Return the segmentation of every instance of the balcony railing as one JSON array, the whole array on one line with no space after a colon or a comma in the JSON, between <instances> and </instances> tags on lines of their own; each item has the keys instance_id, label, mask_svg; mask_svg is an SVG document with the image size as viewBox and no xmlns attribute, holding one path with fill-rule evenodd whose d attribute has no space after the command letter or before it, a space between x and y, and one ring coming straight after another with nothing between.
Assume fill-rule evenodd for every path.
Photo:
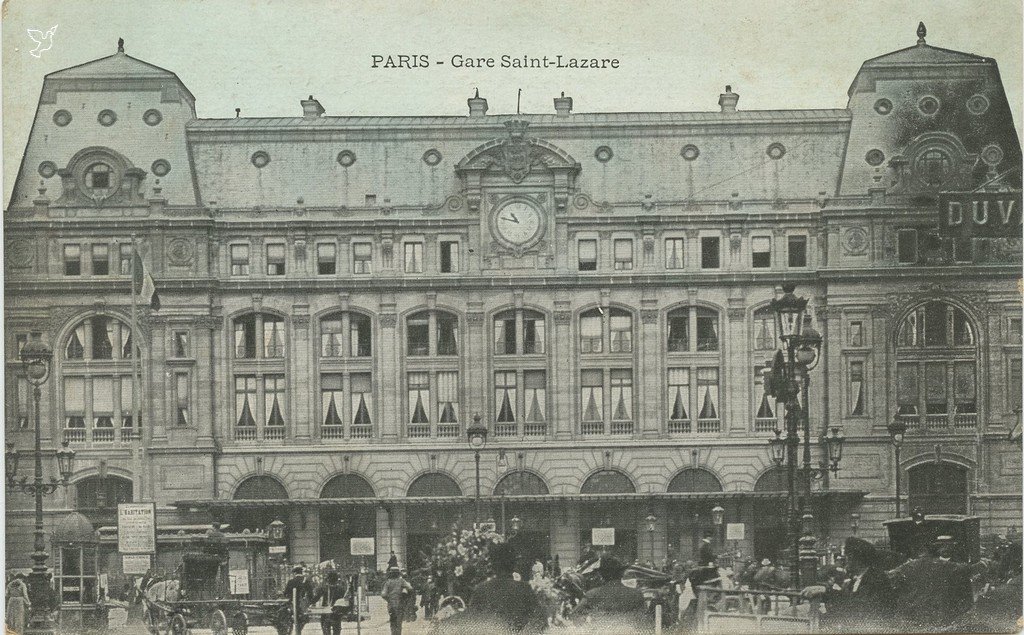
<instances>
[{"instance_id":1,"label":"balcony railing","mask_svg":"<svg viewBox=\"0 0 1024 635\"><path fill-rule=\"evenodd\" d=\"M285 430L284 426L268 426L264 428L264 440L283 440L285 437Z\"/></svg>"},{"instance_id":2,"label":"balcony railing","mask_svg":"<svg viewBox=\"0 0 1024 635\"><path fill-rule=\"evenodd\" d=\"M501 438L513 437L517 436L517 424L514 422L500 422L494 424L494 436Z\"/></svg>"},{"instance_id":3,"label":"balcony railing","mask_svg":"<svg viewBox=\"0 0 1024 635\"><path fill-rule=\"evenodd\" d=\"M344 438L344 428L340 425L325 425L321 427L321 439L326 440L335 440Z\"/></svg>"},{"instance_id":4,"label":"balcony railing","mask_svg":"<svg viewBox=\"0 0 1024 635\"><path fill-rule=\"evenodd\" d=\"M430 438L430 424L409 424L408 429L408 434L409 438Z\"/></svg>"},{"instance_id":5,"label":"balcony railing","mask_svg":"<svg viewBox=\"0 0 1024 635\"><path fill-rule=\"evenodd\" d=\"M86 430L83 428L66 428L64 431L64 440L70 443L79 442L84 442L86 439Z\"/></svg>"},{"instance_id":6,"label":"balcony railing","mask_svg":"<svg viewBox=\"0 0 1024 635\"><path fill-rule=\"evenodd\" d=\"M113 442L115 439L115 430L112 428L94 428L92 431L92 437L94 442Z\"/></svg>"},{"instance_id":7,"label":"balcony railing","mask_svg":"<svg viewBox=\"0 0 1024 635\"><path fill-rule=\"evenodd\" d=\"M669 434L686 434L690 433L692 428L690 420L669 420L667 428Z\"/></svg>"},{"instance_id":8,"label":"balcony railing","mask_svg":"<svg viewBox=\"0 0 1024 635\"><path fill-rule=\"evenodd\" d=\"M604 434L604 423L599 421L581 422L581 435L599 435Z\"/></svg>"},{"instance_id":9,"label":"balcony railing","mask_svg":"<svg viewBox=\"0 0 1024 635\"><path fill-rule=\"evenodd\" d=\"M774 418L755 418L754 432L771 432L778 427L778 423L777 419L773 417Z\"/></svg>"},{"instance_id":10,"label":"balcony railing","mask_svg":"<svg viewBox=\"0 0 1024 635\"><path fill-rule=\"evenodd\" d=\"M612 435L629 435L633 434L634 424L630 421L612 421L610 427L610 431Z\"/></svg>"},{"instance_id":11,"label":"balcony railing","mask_svg":"<svg viewBox=\"0 0 1024 635\"><path fill-rule=\"evenodd\" d=\"M140 430L130 427L124 427L120 429L120 438L122 442L127 441L135 440L140 438L141 436Z\"/></svg>"},{"instance_id":12,"label":"balcony railing","mask_svg":"<svg viewBox=\"0 0 1024 635\"><path fill-rule=\"evenodd\" d=\"M372 437L372 424L354 424L350 426L350 436L354 439L368 439Z\"/></svg>"},{"instance_id":13,"label":"balcony railing","mask_svg":"<svg viewBox=\"0 0 1024 635\"><path fill-rule=\"evenodd\" d=\"M721 431L721 421L717 419L698 419L697 424L697 433L717 433Z\"/></svg>"},{"instance_id":14,"label":"balcony railing","mask_svg":"<svg viewBox=\"0 0 1024 635\"><path fill-rule=\"evenodd\" d=\"M255 441L257 438L257 428L254 426L240 426L235 428L234 435L235 440L242 441Z\"/></svg>"},{"instance_id":15,"label":"balcony railing","mask_svg":"<svg viewBox=\"0 0 1024 635\"><path fill-rule=\"evenodd\" d=\"M547 432L547 423L524 423L524 435L529 437L532 436L546 436Z\"/></svg>"},{"instance_id":16,"label":"balcony railing","mask_svg":"<svg viewBox=\"0 0 1024 635\"><path fill-rule=\"evenodd\" d=\"M908 431L936 432L940 431L975 430L978 424L978 413L958 413L953 414L907 415L900 415L901 420L907 425Z\"/></svg>"},{"instance_id":17,"label":"balcony railing","mask_svg":"<svg viewBox=\"0 0 1024 635\"><path fill-rule=\"evenodd\" d=\"M972 429L977 427L977 413L959 413L954 416L954 427L958 429Z\"/></svg>"},{"instance_id":18,"label":"balcony railing","mask_svg":"<svg viewBox=\"0 0 1024 635\"><path fill-rule=\"evenodd\" d=\"M443 424L438 424L437 429L437 434L438 438L458 438L460 435L460 426L456 423L445 423Z\"/></svg>"}]
</instances>

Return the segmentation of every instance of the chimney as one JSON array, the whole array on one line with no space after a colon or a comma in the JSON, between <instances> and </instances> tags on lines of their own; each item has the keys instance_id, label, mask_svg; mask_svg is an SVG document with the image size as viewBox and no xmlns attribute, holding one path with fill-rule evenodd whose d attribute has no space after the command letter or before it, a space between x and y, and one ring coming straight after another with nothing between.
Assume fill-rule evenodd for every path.
<instances>
[{"instance_id":1,"label":"chimney","mask_svg":"<svg viewBox=\"0 0 1024 635\"><path fill-rule=\"evenodd\" d=\"M478 117L485 116L488 108L486 99L480 97L478 88L475 91L474 97L468 99L467 103L469 107L469 117Z\"/></svg>"},{"instance_id":2,"label":"chimney","mask_svg":"<svg viewBox=\"0 0 1024 635\"><path fill-rule=\"evenodd\" d=\"M308 99L300 101L303 109L303 118L319 118L325 111L319 102L311 94Z\"/></svg>"},{"instance_id":3,"label":"chimney","mask_svg":"<svg viewBox=\"0 0 1024 635\"><path fill-rule=\"evenodd\" d=\"M560 97L553 98L556 115L561 116L569 116L571 113L573 105L573 98L565 96L564 92L562 92Z\"/></svg>"},{"instance_id":4,"label":"chimney","mask_svg":"<svg viewBox=\"0 0 1024 635\"><path fill-rule=\"evenodd\" d=\"M718 102L721 108L721 112L736 112L737 108L737 103L739 99L739 95L732 92L731 85L727 85L725 88L725 93L721 94Z\"/></svg>"}]
</instances>

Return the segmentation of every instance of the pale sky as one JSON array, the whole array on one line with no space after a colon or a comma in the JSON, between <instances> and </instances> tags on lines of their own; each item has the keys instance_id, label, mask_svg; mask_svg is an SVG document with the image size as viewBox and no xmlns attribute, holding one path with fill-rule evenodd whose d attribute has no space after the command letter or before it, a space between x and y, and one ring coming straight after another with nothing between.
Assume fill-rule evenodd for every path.
<instances>
[{"instance_id":1,"label":"pale sky","mask_svg":"<svg viewBox=\"0 0 1024 635\"><path fill-rule=\"evenodd\" d=\"M46 73L115 53L117 37L125 38L127 54L175 72L196 97L199 117L232 117L237 106L244 116L299 116L301 99L313 93L330 115L462 115L474 88L489 100L490 114L515 113L517 88L523 88L522 112L553 112L552 99L562 91L574 98L575 112L668 111L717 110L717 97L727 83L740 94L739 109L838 108L846 106L846 91L863 60L915 44L918 20L927 24L929 44L996 58L1020 134L1022 93L1022 10L1020 0L988 0L982 3L953 0L866 0L730 2L695 1L601 1L367 0L180 0L176 2L143 0L5 0L3 7L3 149L4 205L8 200ZM618 70L458 69L450 67L451 55L498 58L505 53L517 56L581 56L620 59ZM429 69L371 69L372 54L430 55ZM33 58L26 28L46 30L57 24L52 48Z\"/></svg>"}]
</instances>

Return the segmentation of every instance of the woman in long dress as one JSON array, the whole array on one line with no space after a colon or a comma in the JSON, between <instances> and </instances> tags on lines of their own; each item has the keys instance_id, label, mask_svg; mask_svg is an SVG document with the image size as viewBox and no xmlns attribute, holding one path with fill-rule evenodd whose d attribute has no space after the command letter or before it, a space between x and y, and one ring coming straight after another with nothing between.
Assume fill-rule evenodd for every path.
<instances>
[{"instance_id":1,"label":"woman in long dress","mask_svg":"<svg viewBox=\"0 0 1024 635\"><path fill-rule=\"evenodd\" d=\"M26 632L28 614L31 604L24 574L18 573L8 585L6 591L6 625L14 632L20 635Z\"/></svg>"}]
</instances>

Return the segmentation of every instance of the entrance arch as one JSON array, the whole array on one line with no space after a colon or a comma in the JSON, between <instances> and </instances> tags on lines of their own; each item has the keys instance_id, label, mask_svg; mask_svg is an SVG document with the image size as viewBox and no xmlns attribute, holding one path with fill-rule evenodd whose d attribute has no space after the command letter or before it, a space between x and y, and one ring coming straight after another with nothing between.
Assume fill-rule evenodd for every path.
<instances>
[{"instance_id":1,"label":"entrance arch","mask_svg":"<svg viewBox=\"0 0 1024 635\"><path fill-rule=\"evenodd\" d=\"M464 508L463 502L456 501L434 504L409 505L405 507L407 544L406 558L409 571L423 566L428 559L433 549L448 533L453 524L461 524ZM428 472L417 477L410 485L407 491L407 498L438 497L462 497L463 493L461 488L451 476L440 472Z\"/></svg>"},{"instance_id":2,"label":"entrance arch","mask_svg":"<svg viewBox=\"0 0 1024 635\"><path fill-rule=\"evenodd\" d=\"M631 494L637 491L631 479L619 470L605 469L592 473L582 485L580 491L585 497L580 506L580 543L582 551L594 549L612 554L627 562L631 562L638 556L637 531L638 519L643 518L647 512L640 513L640 508L635 501L624 500L620 501L601 499L588 503L585 496L589 494ZM592 542L594 528L614 528L614 546L595 546Z\"/></svg>"},{"instance_id":3,"label":"entrance arch","mask_svg":"<svg viewBox=\"0 0 1024 635\"><path fill-rule=\"evenodd\" d=\"M908 471L908 480L909 506L911 510L919 508L926 514L967 514L969 493L968 482L968 468L948 461L938 463L930 462L911 467Z\"/></svg>"},{"instance_id":4,"label":"entrance arch","mask_svg":"<svg viewBox=\"0 0 1024 635\"><path fill-rule=\"evenodd\" d=\"M787 513L788 509L785 497L788 493L788 472L786 468L774 467L761 474L754 486L754 492L765 492L780 493L782 497L754 500L753 541L754 557L759 561L767 557L775 564L790 549L787 534Z\"/></svg>"},{"instance_id":5,"label":"entrance arch","mask_svg":"<svg viewBox=\"0 0 1024 635\"><path fill-rule=\"evenodd\" d=\"M668 547L672 556L682 561L696 560L702 536L708 531L714 529L712 508L720 502L712 499L700 500L672 500L668 502L667 509ZM667 492L686 493L704 493L723 492L723 487L720 481L711 471L701 468L684 468L675 475L667 487Z\"/></svg>"},{"instance_id":6,"label":"entrance arch","mask_svg":"<svg viewBox=\"0 0 1024 635\"><path fill-rule=\"evenodd\" d=\"M333 559L341 571L349 571L358 568L358 562L351 556L350 538L376 537L376 509L373 505L352 504L321 507L319 517L319 531L320 561ZM375 494L369 482L358 474L339 474L327 481L320 493L320 498L343 499L373 498Z\"/></svg>"},{"instance_id":7,"label":"entrance arch","mask_svg":"<svg viewBox=\"0 0 1024 635\"><path fill-rule=\"evenodd\" d=\"M289 498L287 491L283 485L273 477L265 475L256 475L246 479L239 484L233 495L234 500L258 501L263 500L285 500ZM273 507L255 504L250 507L238 510L233 513L229 522L231 532L240 532L247 528L251 531L266 530L270 523L276 519L287 521L287 515L285 509L277 509Z\"/></svg>"}]
</instances>

